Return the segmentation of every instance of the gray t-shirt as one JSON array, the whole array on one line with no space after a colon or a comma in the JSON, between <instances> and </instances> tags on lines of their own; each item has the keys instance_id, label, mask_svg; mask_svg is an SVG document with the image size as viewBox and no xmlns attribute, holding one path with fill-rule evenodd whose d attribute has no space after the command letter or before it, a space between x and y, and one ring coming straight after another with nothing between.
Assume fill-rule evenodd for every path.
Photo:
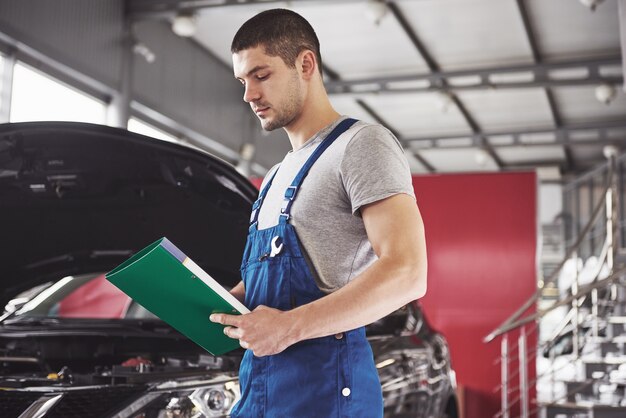
<instances>
[{"instance_id":1,"label":"gray t-shirt","mask_svg":"<svg viewBox=\"0 0 626 418\"><path fill-rule=\"evenodd\" d=\"M400 193L405 193L415 198L408 163L398 140L384 127L359 121L338 138L322 155L312 167L301 187L292 206L290 222L294 227L302 245L306 259L318 286L323 292L330 293L342 287L373 263L377 258L368 239L359 209L363 206ZM273 167L265 177L262 188L274 172L278 170L259 213L258 228L264 229L277 225L286 187L290 185L302 166L320 143L344 117L342 117L313 136L297 151L288 153L281 164Z\"/></svg>"}]
</instances>

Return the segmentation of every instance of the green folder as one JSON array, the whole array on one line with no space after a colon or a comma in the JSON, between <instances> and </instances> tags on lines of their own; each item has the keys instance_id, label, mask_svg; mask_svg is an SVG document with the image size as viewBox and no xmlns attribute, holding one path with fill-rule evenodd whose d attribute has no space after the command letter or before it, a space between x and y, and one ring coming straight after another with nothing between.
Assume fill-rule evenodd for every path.
<instances>
[{"instance_id":1,"label":"green folder","mask_svg":"<svg viewBox=\"0 0 626 418\"><path fill-rule=\"evenodd\" d=\"M220 355L239 347L239 340L228 338L223 332L224 326L210 321L209 316L213 313L239 314L248 313L248 309L166 238L162 238L148 246L105 275L107 279L135 301L173 327L213 355Z\"/></svg>"}]
</instances>

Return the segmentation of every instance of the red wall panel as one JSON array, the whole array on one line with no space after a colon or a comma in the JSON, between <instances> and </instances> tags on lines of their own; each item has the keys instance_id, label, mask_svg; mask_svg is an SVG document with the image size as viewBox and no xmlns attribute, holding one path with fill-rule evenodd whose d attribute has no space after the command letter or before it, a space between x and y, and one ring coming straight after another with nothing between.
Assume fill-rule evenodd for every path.
<instances>
[{"instance_id":1,"label":"red wall panel","mask_svg":"<svg viewBox=\"0 0 626 418\"><path fill-rule=\"evenodd\" d=\"M502 322L530 297L536 289L537 201L537 186L535 173L521 173L459 174L414 176L413 183L419 207L425 224L428 253L428 293L420 302L432 326L444 334L450 345L453 366L457 374L457 381L465 390L464 402L465 418L492 418L500 409L500 393L494 390L500 383L500 338L486 345L481 340ZM518 332L513 332L509 338L511 351L516 355ZM536 347L536 333L529 333L528 347ZM529 367L529 380L535 379L535 367ZM509 371L517 374L518 363L512 362ZM518 405L512 409L512 416L518 416ZM518 386L518 381L516 376L510 386ZM509 399L515 399L519 393L513 392ZM262 179L253 182L259 187Z\"/></svg>"},{"instance_id":2,"label":"red wall panel","mask_svg":"<svg viewBox=\"0 0 626 418\"><path fill-rule=\"evenodd\" d=\"M537 241L536 178L534 173L495 173L491 174L474 174L414 176L413 183L418 203L425 223L429 265L427 295L420 301L432 326L444 334L450 345L452 360L459 384L465 386L465 418L491 418L500 410L500 393L493 390L500 384L500 366L496 363L500 355L500 338L487 345L481 340L518 308L536 290L536 247ZM535 346L536 332L529 335L529 347ZM535 369L531 366L529 379L534 379ZM516 334L509 340L516 345ZM517 363L513 363L510 370L517 370Z\"/></svg>"}]
</instances>

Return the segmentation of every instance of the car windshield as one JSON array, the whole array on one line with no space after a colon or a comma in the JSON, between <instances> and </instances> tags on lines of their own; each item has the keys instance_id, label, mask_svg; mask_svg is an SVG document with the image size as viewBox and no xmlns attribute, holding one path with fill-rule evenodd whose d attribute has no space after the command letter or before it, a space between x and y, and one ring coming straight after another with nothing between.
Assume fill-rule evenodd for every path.
<instances>
[{"instance_id":1,"label":"car windshield","mask_svg":"<svg viewBox=\"0 0 626 418\"><path fill-rule=\"evenodd\" d=\"M17 309L15 316L20 317L76 318L93 319L159 319L130 298L107 280L103 273L93 273L66 277L53 284L36 289L32 289L19 295L14 300L18 300L26 295L31 296L27 302Z\"/></svg>"}]
</instances>

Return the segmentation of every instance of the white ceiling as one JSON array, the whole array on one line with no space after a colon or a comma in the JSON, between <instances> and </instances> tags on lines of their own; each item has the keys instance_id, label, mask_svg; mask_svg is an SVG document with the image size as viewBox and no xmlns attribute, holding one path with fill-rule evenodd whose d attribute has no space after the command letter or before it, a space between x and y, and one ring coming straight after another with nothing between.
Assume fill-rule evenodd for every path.
<instances>
[{"instance_id":1,"label":"white ceiling","mask_svg":"<svg viewBox=\"0 0 626 418\"><path fill-rule=\"evenodd\" d=\"M406 18L425 44L433 57L442 69L449 70L511 64L532 64L532 55L526 39L522 22L517 15L515 1L501 0L439 0L437 1L408 1L398 2Z\"/></svg>"},{"instance_id":2,"label":"white ceiling","mask_svg":"<svg viewBox=\"0 0 626 418\"><path fill-rule=\"evenodd\" d=\"M338 111L368 121L383 121L404 142L413 172L438 171L489 171L555 163L565 169L579 171L601 161L600 136L596 130L573 132L572 141L584 142L579 152L569 153L575 158L568 161L564 146L555 143L557 122L567 126L578 124L624 123L608 137L626 142L626 94L619 88L616 100L609 105L600 104L594 97L595 85L553 87L456 89L461 86L476 82L478 76L449 79L451 90L465 110L437 91L398 92L332 95L330 99ZM431 73L426 61L390 8L378 24L368 17L368 1L318 1L260 3L197 9L198 30L194 38L227 65L231 66L230 43L235 32L244 21L263 10L276 7L288 7L301 14L311 22L319 37L324 64L343 81L406 75L423 75ZM532 48L517 0L397 0L393 2L440 71L476 70L535 64ZM518 0L528 17L528 23L536 41L538 59L549 63L620 55L618 1L606 0L593 12L576 0ZM491 75L491 82L533 81L531 71ZM493 148L495 158L471 142L472 124ZM398 89L431 87L427 79L390 83L389 88ZM580 69L550 72L551 79L588 76L583 65ZM620 64L602 69L605 75L621 76ZM549 131L521 136L495 133ZM558 121L551 109L548 90L553 95ZM425 143L413 140L433 138ZM284 155L275 155L276 162Z\"/></svg>"}]
</instances>

